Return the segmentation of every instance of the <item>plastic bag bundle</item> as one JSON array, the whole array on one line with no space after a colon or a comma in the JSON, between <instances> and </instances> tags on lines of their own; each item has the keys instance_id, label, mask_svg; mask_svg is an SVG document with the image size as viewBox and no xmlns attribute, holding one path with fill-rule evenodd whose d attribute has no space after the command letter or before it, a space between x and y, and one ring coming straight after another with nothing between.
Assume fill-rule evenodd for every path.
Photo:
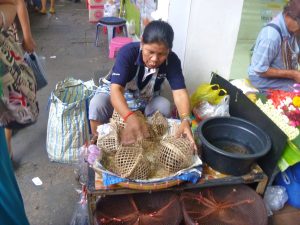
<instances>
[{"instance_id":1,"label":"plastic bag bundle","mask_svg":"<svg viewBox=\"0 0 300 225\"><path fill-rule=\"evenodd\" d=\"M268 211L268 215L272 215L273 214L272 211L277 211L284 207L284 205L287 201L288 200L288 196L286 190L287 189L283 186L275 185L277 186L271 186L267 187L264 197L264 201L267 209Z\"/></svg>"},{"instance_id":2,"label":"plastic bag bundle","mask_svg":"<svg viewBox=\"0 0 300 225\"><path fill-rule=\"evenodd\" d=\"M285 187L288 197L287 203L292 206L296 208L300 209L300 163L298 163L288 168L284 171L278 174L275 178L275 183L278 185Z\"/></svg>"},{"instance_id":3,"label":"plastic bag bundle","mask_svg":"<svg viewBox=\"0 0 300 225\"><path fill-rule=\"evenodd\" d=\"M97 146L101 149L107 153L109 153L116 152L119 146L119 138L117 126L116 124L112 123L112 128L111 132L110 132L106 135L102 137L100 135L97 141Z\"/></svg>"},{"instance_id":4,"label":"plastic bag bundle","mask_svg":"<svg viewBox=\"0 0 300 225\"><path fill-rule=\"evenodd\" d=\"M191 165L192 153L191 146L189 140L185 138L179 138L172 137L164 139L160 142L161 145L159 150L159 154L158 159L160 164L169 172L174 173L182 169L186 168Z\"/></svg>"},{"instance_id":5,"label":"plastic bag bundle","mask_svg":"<svg viewBox=\"0 0 300 225\"><path fill-rule=\"evenodd\" d=\"M90 146L89 144L88 151L89 152L88 155L87 160L90 165L93 165L94 163L97 159L97 158L101 159L102 157L102 153L101 151L96 145L92 144Z\"/></svg>"},{"instance_id":6,"label":"plastic bag bundle","mask_svg":"<svg viewBox=\"0 0 300 225\"><path fill-rule=\"evenodd\" d=\"M86 160L88 157L88 151L89 153L88 148L86 144L81 147L80 147L78 156L78 160L75 164L74 172L75 174L75 179L81 184L86 184L88 179L88 165Z\"/></svg>"},{"instance_id":7,"label":"plastic bag bundle","mask_svg":"<svg viewBox=\"0 0 300 225\"><path fill-rule=\"evenodd\" d=\"M229 102L230 96L228 95L224 97L219 104L213 105L206 101L202 101L197 104L193 109L193 113L197 119L198 120L200 121L205 119L207 118L221 116L230 116L229 111Z\"/></svg>"},{"instance_id":8,"label":"plastic bag bundle","mask_svg":"<svg viewBox=\"0 0 300 225\"><path fill-rule=\"evenodd\" d=\"M132 145L130 146L121 146L117 152L115 156L115 165L117 172L122 178L141 179L147 179L150 172L150 166L148 161L144 158L143 153L143 149L141 146L137 145Z\"/></svg>"},{"instance_id":9,"label":"plastic bag bundle","mask_svg":"<svg viewBox=\"0 0 300 225\"><path fill-rule=\"evenodd\" d=\"M193 109L198 103L202 101L206 101L213 105L218 104L219 104L224 97L227 93L227 91L223 89L220 88L218 84L213 84L205 83L201 85L200 85L192 95L191 98L191 105Z\"/></svg>"},{"instance_id":10,"label":"plastic bag bundle","mask_svg":"<svg viewBox=\"0 0 300 225\"><path fill-rule=\"evenodd\" d=\"M76 204L70 224L71 225L88 225L89 223L89 219L87 203L84 196L84 194L83 192L80 196L80 201Z\"/></svg>"},{"instance_id":11,"label":"plastic bag bundle","mask_svg":"<svg viewBox=\"0 0 300 225\"><path fill-rule=\"evenodd\" d=\"M167 132L168 128L168 123L166 118L158 111L151 117L150 122L152 124L152 128L156 135L156 136L160 137L164 135Z\"/></svg>"}]
</instances>

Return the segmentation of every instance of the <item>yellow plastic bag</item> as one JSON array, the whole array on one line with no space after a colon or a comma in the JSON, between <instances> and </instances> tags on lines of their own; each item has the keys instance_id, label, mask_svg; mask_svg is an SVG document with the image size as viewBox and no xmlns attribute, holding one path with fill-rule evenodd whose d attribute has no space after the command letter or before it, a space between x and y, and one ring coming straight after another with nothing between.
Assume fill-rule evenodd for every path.
<instances>
[{"instance_id":1,"label":"yellow plastic bag","mask_svg":"<svg viewBox=\"0 0 300 225\"><path fill-rule=\"evenodd\" d=\"M224 97L226 94L227 96L227 92L225 89L221 89L218 84L214 84L204 83L205 84L201 84L192 95L190 101L191 99L191 107L194 108L198 103L202 101L206 101L214 105L219 104Z\"/></svg>"}]
</instances>

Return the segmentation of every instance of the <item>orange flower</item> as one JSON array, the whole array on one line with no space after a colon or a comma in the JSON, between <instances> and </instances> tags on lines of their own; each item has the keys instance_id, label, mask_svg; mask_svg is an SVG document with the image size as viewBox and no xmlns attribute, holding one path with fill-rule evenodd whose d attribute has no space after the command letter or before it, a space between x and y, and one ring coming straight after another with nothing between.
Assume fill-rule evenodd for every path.
<instances>
[{"instance_id":1,"label":"orange flower","mask_svg":"<svg viewBox=\"0 0 300 225\"><path fill-rule=\"evenodd\" d=\"M292 101L294 106L296 107L300 107L300 96L296 96L292 99L294 100Z\"/></svg>"}]
</instances>

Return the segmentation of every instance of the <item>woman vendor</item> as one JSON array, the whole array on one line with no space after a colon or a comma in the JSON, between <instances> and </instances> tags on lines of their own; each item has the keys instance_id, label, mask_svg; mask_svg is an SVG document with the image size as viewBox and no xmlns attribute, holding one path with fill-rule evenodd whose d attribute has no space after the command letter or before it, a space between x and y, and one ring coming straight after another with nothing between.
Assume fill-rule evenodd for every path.
<instances>
[{"instance_id":1,"label":"woman vendor","mask_svg":"<svg viewBox=\"0 0 300 225\"><path fill-rule=\"evenodd\" d=\"M171 50L172 48L174 33L172 27L167 23L163 21L151 21L145 28L140 42L135 42L125 45L118 53L114 66L108 75L102 80L97 92L90 102L89 113L90 122L93 135L97 135L96 129L98 125L108 122L112 115L114 109L118 112L123 119L126 125L121 135L121 143L127 145L134 143L149 136L148 126L138 118L134 111L139 110L143 111L146 116L150 116L159 110L165 117L170 117L170 102L165 98L159 95L161 86L166 77L171 87L173 98L181 119L181 123L177 135L184 135L188 138L195 149L196 147L190 127L190 106L188 92L187 92L181 67L181 63L177 55Z\"/></svg>"}]
</instances>

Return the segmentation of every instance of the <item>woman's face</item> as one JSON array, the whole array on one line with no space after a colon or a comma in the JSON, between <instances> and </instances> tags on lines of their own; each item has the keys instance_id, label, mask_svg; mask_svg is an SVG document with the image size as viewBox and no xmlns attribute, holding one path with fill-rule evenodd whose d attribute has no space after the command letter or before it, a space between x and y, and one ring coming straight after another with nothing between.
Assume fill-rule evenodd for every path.
<instances>
[{"instance_id":1,"label":"woman's face","mask_svg":"<svg viewBox=\"0 0 300 225\"><path fill-rule=\"evenodd\" d=\"M169 49L162 43L151 43L147 44L141 43L143 61L148 68L156 68L160 66L167 58L169 53Z\"/></svg>"}]
</instances>

